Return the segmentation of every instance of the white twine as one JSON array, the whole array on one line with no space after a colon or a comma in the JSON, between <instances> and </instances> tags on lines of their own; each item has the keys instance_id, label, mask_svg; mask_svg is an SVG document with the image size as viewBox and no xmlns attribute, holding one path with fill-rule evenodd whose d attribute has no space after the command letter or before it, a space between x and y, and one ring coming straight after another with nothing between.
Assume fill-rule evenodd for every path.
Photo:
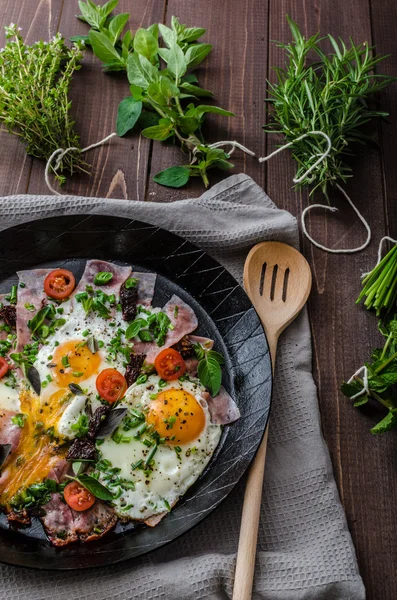
<instances>
[{"instance_id":1,"label":"white twine","mask_svg":"<svg viewBox=\"0 0 397 600\"><path fill-rule=\"evenodd\" d=\"M364 372L363 379L363 388L361 391L354 395L350 397L351 401L365 394L370 395L369 385L368 380L368 370L366 366L365 365L361 367L351 376L347 383L350 384L354 381L357 376L361 374L361 372Z\"/></svg>"},{"instance_id":2,"label":"white twine","mask_svg":"<svg viewBox=\"0 0 397 600\"><path fill-rule=\"evenodd\" d=\"M61 164L62 160L67 153L74 150L78 151L79 149L75 147L70 147L66 149L60 148L56 149L49 158L46 165L44 175L46 184L48 188L54 195L61 196L63 195L52 187L49 178L50 168L55 172L57 172ZM96 147L100 146L104 144L112 138L118 135L114 132L99 141L86 147L80 150L82 154ZM56 157L55 165L52 168L52 163Z\"/></svg>"},{"instance_id":3,"label":"white twine","mask_svg":"<svg viewBox=\"0 0 397 600\"><path fill-rule=\"evenodd\" d=\"M363 224L367 232L367 239L361 246L350 249L337 249L329 248L324 245L317 242L310 236L307 230L305 220L307 213L313 209L319 208L333 212L339 211L336 207L332 207L320 204L314 204L307 207L303 210L301 217L301 222L303 233L308 240L314 245L320 249L327 252L336 254L343 253L354 253L362 250L367 247L371 239L371 230L367 222L343 188L337 184L335 185L344 196ZM298 137L294 140L280 147L266 157L262 157L258 159L261 163L268 160L280 152L290 147L294 144L309 136L313 135L322 136L327 142L327 147L323 154L315 155L319 157L312 166L303 173L299 178L295 177L293 180L294 183L300 183L328 156L332 148L332 143L330 137L322 131L313 130Z\"/></svg>"},{"instance_id":4,"label":"white twine","mask_svg":"<svg viewBox=\"0 0 397 600\"><path fill-rule=\"evenodd\" d=\"M397 244L397 240L392 238L389 236L384 236L380 241L378 249L377 261L375 265L371 271L367 272L361 274L361 278L363 278L370 274L373 269L380 263L382 259L383 247L385 241L389 241L393 243Z\"/></svg>"},{"instance_id":5,"label":"white twine","mask_svg":"<svg viewBox=\"0 0 397 600\"><path fill-rule=\"evenodd\" d=\"M255 153L236 141L218 141L220 142L216 142L209 145L210 148L217 148L230 145L231 147L230 151L227 152L227 154L231 155L234 151L237 147L238 148L247 154L254 157Z\"/></svg>"}]
</instances>

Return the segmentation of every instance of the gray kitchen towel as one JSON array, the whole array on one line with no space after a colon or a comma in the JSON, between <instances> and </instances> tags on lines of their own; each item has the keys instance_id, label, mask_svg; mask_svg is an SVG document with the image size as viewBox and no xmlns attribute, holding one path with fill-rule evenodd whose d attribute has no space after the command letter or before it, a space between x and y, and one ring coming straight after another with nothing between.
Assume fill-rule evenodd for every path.
<instances>
[{"instance_id":1,"label":"gray kitchen towel","mask_svg":"<svg viewBox=\"0 0 397 600\"><path fill-rule=\"evenodd\" d=\"M339 499L328 451L322 436L316 390L311 371L311 340L307 313L305 309L280 339L275 381L253 596L254 600L360 600L365 598L364 586L358 572L354 548ZM141 558L105 568L65 573L41 572L1 565L0 570L0 600L69 600L74 597L89 600L223 600L231 598L244 485L242 480L223 503L195 528L167 546ZM247 175L235 175L214 186L199 198L165 204L64 196L13 196L0 199L0 230L18 223L49 216L90 213L116 215L138 219L173 231L205 249L223 264L241 283L244 259L252 245L263 240L279 240L298 247L298 229L296 220L291 214L276 207L263 191Z\"/></svg>"}]
</instances>

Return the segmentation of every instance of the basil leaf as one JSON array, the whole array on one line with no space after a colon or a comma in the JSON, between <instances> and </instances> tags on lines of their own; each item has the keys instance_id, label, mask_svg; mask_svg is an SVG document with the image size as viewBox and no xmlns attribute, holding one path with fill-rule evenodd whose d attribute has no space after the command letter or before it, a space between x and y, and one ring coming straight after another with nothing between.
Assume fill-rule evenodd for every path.
<instances>
[{"instance_id":1,"label":"basil leaf","mask_svg":"<svg viewBox=\"0 0 397 600\"><path fill-rule=\"evenodd\" d=\"M112 18L109 22L108 28L113 37L113 43L117 42L124 28L128 21L129 17L129 13L121 13Z\"/></svg>"},{"instance_id":2,"label":"basil leaf","mask_svg":"<svg viewBox=\"0 0 397 600\"><path fill-rule=\"evenodd\" d=\"M192 68L198 66L202 62L212 49L212 45L203 43L202 44L192 45L187 49L186 56L187 68L191 69Z\"/></svg>"},{"instance_id":3,"label":"basil leaf","mask_svg":"<svg viewBox=\"0 0 397 600\"><path fill-rule=\"evenodd\" d=\"M72 468L74 475L78 476L83 473L85 468L86 468L86 464L82 461L76 461L72 463Z\"/></svg>"},{"instance_id":4,"label":"basil leaf","mask_svg":"<svg viewBox=\"0 0 397 600\"><path fill-rule=\"evenodd\" d=\"M72 382L68 386L71 392L75 395L84 395L84 392L80 385L77 384Z\"/></svg>"},{"instance_id":5,"label":"basil leaf","mask_svg":"<svg viewBox=\"0 0 397 600\"><path fill-rule=\"evenodd\" d=\"M191 84L191 83L187 82L183 82L180 87L192 94L199 97L212 97L214 96L213 92L210 91Z\"/></svg>"},{"instance_id":6,"label":"basil leaf","mask_svg":"<svg viewBox=\"0 0 397 600\"><path fill-rule=\"evenodd\" d=\"M97 340L92 336L91 336L87 338L87 346L89 350L90 350L92 354L96 354L99 348Z\"/></svg>"},{"instance_id":7,"label":"basil leaf","mask_svg":"<svg viewBox=\"0 0 397 600\"><path fill-rule=\"evenodd\" d=\"M142 102L136 100L131 96L122 100L118 108L117 118L116 125L116 129L117 135L121 137L123 136L134 127L141 113L142 109Z\"/></svg>"},{"instance_id":8,"label":"basil leaf","mask_svg":"<svg viewBox=\"0 0 397 600\"><path fill-rule=\"evenodd\" d=\"M177 41L176 36L174 31L168 27L160 23L159 22L159 27L160 33L165 43L168 47L169 49Z\"/></svg>"},{"instance_id":9,"label":"basil leaf","mask_svg":"<svg viewBox=\"0 0 397 600\"><path fill-rule=\"evenodd\" d=\"M222 377L222 373L221 368L217 360L216 360L207 356L199 362L198 367L198 376L201 382L210 392L212 396L216 396L220 389Z\"/></svg>"},{"instance_id":10,"label":"basil leaf","mask_svg":"<svg viewBox=\"0 0 397 600\"><path fill-rule=\"evenodd\" d=\"M111 281L113 278L113 273L109 272L98 272L95 276L94 280L94 284L97 285L104 285Z\"/></svg>"},{"instance_id":11,"label":"basil leaf","mask_svg":"<svg viewBox=\"0 0 397 600\"><path fill-rule=\"evenodd\" d=\"M114 497L110 490L103 485L96 479L88 474L83 473L77 477L76 476L76 480L91 493L97 498L106 501L113 501Z\"/></svg>"},{"instance_id":12,"label":"basil leaf","mask_svg":"<svg viewBox=\"0 0 397 600\"><path fill-rule=\"evenodd\" d=\"M123 62L120 56L114 47L112 43L105 34L94 30L90 30L89 35L89 40L93 50L94 54L102 61L106 63L110 63L114 61L118 62L122 64Z\"/></svg>"},{"instance_id":13,"label":"basil leaf","mask_svg":"<svg viewBox=\"0 0 397 600\"><path fill-rule=\"evenodd\" d=\"M138 86L142 89L146 89L148 87L148 83L142 72L141 66L139 60L139 55L134 53L130 53L127 59L127 74L130 85L131 84Z\"/></svg>"},{"instance_id":14,"label":"basil leaf","mask_svg":"<svg viewBox=\"0 0 397 600\"><path fill-rule=\"evenodd\" d=\"M41 385L40 376L38 371L34 366L30 366L27 372L27 378L33 389L36 393L38 395L40 395L41 389Z\"/></svg>"},{"instance_id":15,"label":"basil leaf","mask_svg":"<svg viewBox=\"0 0 397 600\"><path fill-rule=\"evenodd\" d=\"M190 176L190 168L181 166L177 166L175 167L171 167L162 171L158 173L154 176L154 181L159 184L168 187L176 188L180 188L184 186L189 180Z\"/></svg>"},{"instance_id":16,"label":"basil leaf","mask_svg":"<svg viewBox=\"0 0 397 600\"><path fill-rule=\"evenodd\" d=\"M155 140L163 141L170 137L173 133L174 126L172 122L168 119L164 119L167 123L160 123L157 125L143 129L141 133L144 137Z\"/></svg>"},{"instance_id":17,"label":"basil leaf","mask_svg":"<svg viewBox=\"0 0 397 600\"><path fill-rule=\"evenodd\" d=\"M148 31L142 28L136 32L133 43L134 50L139 54L145 57L150 61L157 55L158 48L158 44L156 38Z\"/></svg>"},{"instance_id":18,"label":"basil leaf","mask_svg":"<svg viewBox=\"0 0 397 600\"><path fill-rule=\"evenodd\" d=\"M98 439L102 439L110 436L119 425L125 416L128 411L128 408L117 408L109 411L105 418L102 422L95 436L97 440Z\"/></svg>"},{"instance_id":19,"label":"basil leaf","mask_svg":"<svg viewBox=\"0 0 397 600\"><path fill-rule=\"evenodd\" d=\"M223 365L225 362L223 355L213 350L209 350L207 353L207 355L209 358L213 358L215 360L221 365Z\"/></svg>"},{"instance_id":20,"label":"basil leaf","mask_svg":"<svg viewBox=\"0 0 397 600\"><path fill-rule=\"evenodd\" d=\"M9 455L11 452L11 448L12 448L11 444L0 444L0 469L7 459Z\"/></svg>"},{"instance_id":21,"label":"basil leaf","mask_svg":"<svg viewBox=\"0 0 397 600\"><path fill-rule=\"evenodd\" d=\"M199 38L206 33L206 29L202 28L194 27L190 28L186 28L180 38L180 41L183 41L189 43L196 41Z\"/></svg>"},{"instance_id":22,"label":"basil leaf","mask_svg":"<svg viewBox=\"0 0 397 600\"><path fill-rule=\"evenodd\" d=\"M141 329L147 325L147 322L143 319L136 319L131 323L130 323L126 330L126 339L131 339L135 337L136 337Z\"/></svg>"},{"instance_id":23,"label":"basil leaf","mask_svg":"<svg viewBox=\"0 0 397 600\"><path fill-rule=\"evenodd\" d=\"M46 319L52 319L55 315L55 310L53 306L49 304L38 311L34 317L28 322L28 326L30 330L34 333L41 327Z\"/></svg>"},{"instance_id":24,"label":"basil leaf","mask_svg":"<svg viewBox=\"0 0 397 600\"><path fill-rule=\"evenodd\" d=\"M198 117L206 113L213 113L225 116L236 116L230 111L228 111L223 109L219 107L207 105L200 105L195 108L195 113L196 113Z\"/></svg>"},{"instance_id":25,"label":"basil leaf","mask_svg":"<svg viewBox=\"0 0 397 600\"><path fill-rule=\"evenodd\" d=\"M182 50L178 44L174 43L171 47L169 51L168 58L168 69L175 77L177 81L186 73L187 67L187 61L184 54Z\"/></svg>"}]
</instances>

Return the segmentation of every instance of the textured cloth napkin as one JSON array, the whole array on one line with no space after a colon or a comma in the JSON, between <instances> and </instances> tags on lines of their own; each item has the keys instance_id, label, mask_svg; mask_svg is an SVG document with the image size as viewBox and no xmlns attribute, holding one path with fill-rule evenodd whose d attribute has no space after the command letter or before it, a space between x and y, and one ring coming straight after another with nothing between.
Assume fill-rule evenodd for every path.
<instances>
[{"instance_id":1,"label":"textured cloth napkin","mask_svg":"<svg viewBox=\"0 0 397 600\"><path fill-rule=\"evenodd\" d=\"M307 314L305 309L296 321L285 331L280 340L275 381L253 596L254 600L360 600L366 597L358 571L354 549L333 476L330 458L321 432L316 390L311 371L311 341ZM242 480L223 503L195 528L167 546L138 559L105 568L65 573L35 571L0 565L0 600L69 600L74 597L89 600L222 600L231 598L244 485ZM298 228L295 218L288 212L278 209L261 189L246 175L235 175L218 184L198 198L167 204L76 197L32 196L14 196L0 199L0 228L47 216L90 213L115 215L138 219L170 230L200 246L221 262L241 283L244 259L253 244L266 240L279 240L298 247Z\"/></svg>"}]
</instances>

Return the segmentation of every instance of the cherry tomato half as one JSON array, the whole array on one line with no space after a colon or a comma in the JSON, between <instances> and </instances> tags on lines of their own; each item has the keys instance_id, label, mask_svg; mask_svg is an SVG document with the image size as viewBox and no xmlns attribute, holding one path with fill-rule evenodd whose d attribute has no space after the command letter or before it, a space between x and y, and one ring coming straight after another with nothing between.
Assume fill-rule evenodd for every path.
<instances>
[{"instance_id":1,"label":"cherry tomato half","mask_svg":"<svg viewBox=\"0 0 397 600\"><path fill-rule=\"evenodd\" d=\"M80 512L89 509L95 502L95 497L85 488L77 481L73 481L64 487L64 497L67 504L74 510Z\"/></svg>"},{"instance_id":2,"label":"cherry tomato half","mask_svg":"<svg viewBox=\"0 0 397 600\"><path fill-rule=\"evenodd\" d=\"M155 359L155 368L159 376L166 381L175 380L183 375L186 370L186 364L180 353L172 348L168 348L161 351Z\"/></svg>"},{"instance_id":3,"label":"cherry tomato half","mask_svg":"<svg viewBox=\"0 0 397 600\"><path fill-rule=\"evenodd\" d=\"M96 380L96 387L98 392L101 397L111 403L115 402L123 397L128 387L127 383L123 375L117 370L112 368L108 368L100 372Z\"/></svg>"},{"instance_id":4,"label":"cherry tomato half","mask_svg":"<svg viewBox=\"0 0 397 600\"><path fill-rule=\"evenodd\" d=\"M55 269L47 275L44 281L44 290L48 297L61 300L69 297L75 287L75 279L73 273L64 269Z\"/></svg>"},{"instance_id":5,"label":"cherry tomato half","mask_svg":"<svg viewBox=\"0 0 397 600\"><path fill-rule=\"evenodd\" d=\"M2 357L0 357L0 379L4 377L7 373L10 367L9 363Z\"/></svg>"}]
</instances>

